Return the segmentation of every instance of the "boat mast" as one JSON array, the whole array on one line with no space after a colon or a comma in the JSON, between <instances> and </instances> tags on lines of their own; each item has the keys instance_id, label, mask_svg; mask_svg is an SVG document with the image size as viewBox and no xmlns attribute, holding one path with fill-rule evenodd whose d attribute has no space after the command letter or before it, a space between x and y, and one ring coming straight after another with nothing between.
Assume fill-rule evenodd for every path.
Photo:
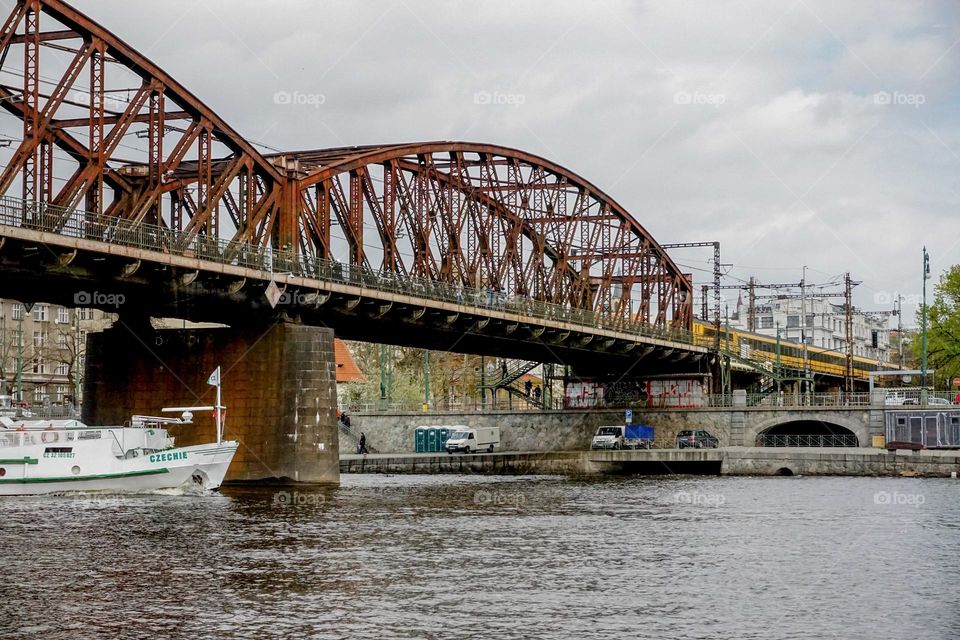
<instances>
[{"instance_id":1,"label":"boat mast","mask_svg":"<svg viewBox=\"0 0 960 640\"><path fill-rule=\"evenodd\" d=\"M208 384L212 385L216 387L215 419L216 428L217 444L222 444L223 428L223 419L222 415L223 409L221 398L221 371L219 365L208 380Z\"/></svg>"}]
</instances>

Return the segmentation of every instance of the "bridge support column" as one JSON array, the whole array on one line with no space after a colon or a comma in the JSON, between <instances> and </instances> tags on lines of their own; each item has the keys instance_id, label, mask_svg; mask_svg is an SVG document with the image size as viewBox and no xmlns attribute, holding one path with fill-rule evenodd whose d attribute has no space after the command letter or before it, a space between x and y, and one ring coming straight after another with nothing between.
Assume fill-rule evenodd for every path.
<instances>
[{"instance_id":1,"label":"bridge support column","mask_svg":"<svg viewBox=\"0 0 960 640\"><path fill-rule=\"evenodd\" d=\"M135 414L156 415L163 406L214 405L215 389L207 384L208 376L217 366L221 366L223 401L227 407L225 437L241 443L226 478L228 482L293 482L338 484L339 480L338 430L336 424L336 371L333 330L280 323L264 330L224 328L220 329L160 330L118 322L111 330L88 336L84 389L83 420L92 425L121 425ZM195 413L194 424L170 429L180 446L215 441L215 428L211 413Z\"/></svg>"}]
</instances>

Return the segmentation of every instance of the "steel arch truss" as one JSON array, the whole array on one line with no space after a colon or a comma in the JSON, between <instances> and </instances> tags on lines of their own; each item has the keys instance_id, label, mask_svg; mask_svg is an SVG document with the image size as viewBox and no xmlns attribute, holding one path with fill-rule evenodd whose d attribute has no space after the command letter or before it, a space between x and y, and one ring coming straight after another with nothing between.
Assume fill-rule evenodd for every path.
<instances>
[{"instance_id":1,"label":"steel arch truss","mask_svg":"<svg viewBox=\"0 0 960 640\"><path fill-rule=\"evenodd\" d=\"M691 284L650 235L624 209L593 185L556 164L524 152L491 145L435 142L428 143L301 152L286 156L300 175L301 251L348 261L374 271L392 272L592 310L621 317L632 317L661 328L687 328L691 318ZM343 255L336 254L338 241L343 248Z\"/></svg>"},{"instance_id":2,"label":"steel arch truss","mask_svg":"<svg viewBox=\"0 0 960 640\"><path fill-rule=\"evenodd\" d=\"M263 243L273 233L269 226L279 210L285 176L215 114L169 76L108 31L60 0L19 0L0 30L0 107L22 121L22 135L9 134L11 152L0 176L0 193L22 195L23 199L111 215L119 220L157 224L202 235L226 237L243 232Z\"/></svg>"},{"instance_id":3,"label":"steel arch truss","mask_svg":"<svg viewBox=\"0 0 960 640\"><path fill-rule=\"evenodd\" d=\"M60 0L19 0L0 30L0 106L18 121L0 175L0 194L19 195L27 202L50 203L63 208L25 207L24 225L30 216L80 215L77 210L105 214L120 224L155 224L178 231L289 251L297 257L337 260L357 267L498 292L638 320L660 329L689 329L693 318L691 282L635 219L597 187L560 166L524 152L490 145L444 142L335 149L264 156L182 86L116 36ZM99 225L88 225L90 239L109 238Z\"/></svg>"}]
</instances>

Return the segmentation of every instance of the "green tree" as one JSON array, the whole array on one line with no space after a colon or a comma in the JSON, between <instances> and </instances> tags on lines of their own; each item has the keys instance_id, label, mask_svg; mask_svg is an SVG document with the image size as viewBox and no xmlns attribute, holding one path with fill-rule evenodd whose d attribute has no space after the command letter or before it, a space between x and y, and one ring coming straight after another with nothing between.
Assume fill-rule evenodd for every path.
<instances>
[{"instance_id":1,"label":"green tree","mask_svg":"<svg viewBox=\"0 0 960 640\"><path fill-rule=\"evenodd\" d=\"M928 367L936 370L936 379L949 385L954 377L960 377L960 265L955 265L941 276L939 283L935 286L933 300L928 306ZM913 348L918 360L921 348L921 341L918 336L913 342Z\"/></svg>"}]
</instances>

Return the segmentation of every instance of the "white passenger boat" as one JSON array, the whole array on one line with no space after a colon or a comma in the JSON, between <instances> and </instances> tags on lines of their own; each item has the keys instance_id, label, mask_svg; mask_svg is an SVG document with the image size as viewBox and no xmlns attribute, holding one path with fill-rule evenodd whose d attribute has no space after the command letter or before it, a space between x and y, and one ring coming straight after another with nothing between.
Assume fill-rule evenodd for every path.
<instances>
[{"instance_id":1,"label":"white passenger boat","mask_svg":"<svg viewBox=\"0 0 960 640\"><path fill-rule=\"evenodd\" d=\"M211 490L219 487L238 447L238 442L223 440L223 407L221 403L220 372L218 367L208 382L217 387L217 401L215 406L164 408L160 413L180 413L180 417L133 416L130 426L92 427L75 420L20 420L0 415L0 496L79 492L138 493L177 488ZM194 411L214 411L217 442L178 448L164 426L174 424L191 424Z\"/></svg>"}]
</instances>

